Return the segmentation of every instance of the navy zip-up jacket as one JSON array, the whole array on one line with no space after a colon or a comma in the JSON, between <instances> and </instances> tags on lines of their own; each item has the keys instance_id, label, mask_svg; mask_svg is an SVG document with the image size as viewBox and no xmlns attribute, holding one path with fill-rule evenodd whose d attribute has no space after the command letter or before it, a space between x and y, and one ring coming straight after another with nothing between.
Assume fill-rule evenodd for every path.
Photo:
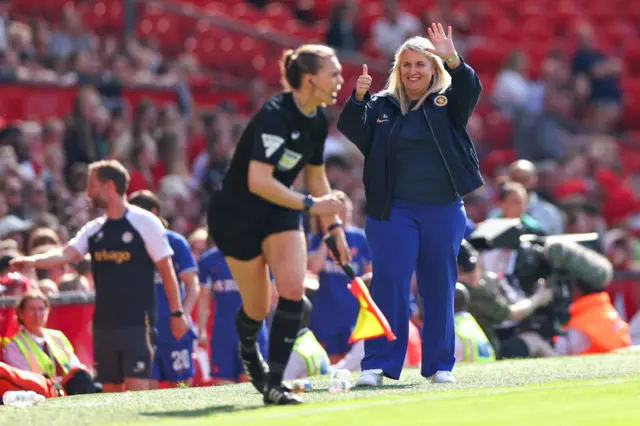
<instances>
[{"instance_id":1,"label":"navy zip-up jacket","mask_svg":"<svg viewBox=\"0 0 640 426\"><path fill-rule=\"evenodd\" d=\"M396 99L385 93L374 96L367 93L363 101L359 102L352 95L342 109L337 125L338 130L357 146L365 157L363 179L367 201L366 206L366 214L376 219L385 220L389 218L391 200L393 193L392 183L393 169L392 148L397 131L396 124L401 115L401 109ZM474 70L460 58L461 65L452 71L445 66L452 79L451 86L442 94L432 94L425 100L422 109L457 195L462 197L482 186L484 182L479 170L479 163L476 151L472 141L466 130L467 123L480 97L482 86Z\"/></svg>"}]
</instances>

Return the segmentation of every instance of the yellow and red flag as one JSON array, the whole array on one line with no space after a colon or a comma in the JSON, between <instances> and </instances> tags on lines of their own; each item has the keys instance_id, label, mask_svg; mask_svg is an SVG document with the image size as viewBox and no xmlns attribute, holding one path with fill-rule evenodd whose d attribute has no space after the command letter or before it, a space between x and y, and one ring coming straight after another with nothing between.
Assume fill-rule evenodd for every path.
<instances>
[{"instance_id":1,"label":"yellow and red flag","mask_svg":"<svg viewBox=\"0 0 640 426\"><path fill-rule=\"evenodd\" d=\"M349 340L349 343L385 336L390 341L394 341L396 337L392 330L386 318L379 309L372 299L368 289L362 280L357 276L349 285L350 291L359 302L360 308L356 323Z\"/></svg>"},{"instance_id":2,"label":"yellow and red flag","mask_svg":"<svg viewBox=\"0 0 640 426\"><path fill-rule=\"evenodd\" d=\"M368 289L361 278L357 277L352 266L349 263L340 265L347 276L352 280L349 286L349 290L358 301L360 306L359 312L356 323L349 340L349 343L376 338L384 336L390 341L397 339L386 318L372 299ZM335 240L329 234L323 238L327 246L336 260L340 258Z\"/></svg>"}]
</instances>

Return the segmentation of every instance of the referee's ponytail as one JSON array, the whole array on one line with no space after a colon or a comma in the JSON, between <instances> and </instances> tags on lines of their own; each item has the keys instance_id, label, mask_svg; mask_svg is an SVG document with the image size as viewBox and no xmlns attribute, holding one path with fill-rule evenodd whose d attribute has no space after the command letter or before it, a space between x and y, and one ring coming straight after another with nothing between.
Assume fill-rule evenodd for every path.
<instances>
[{"instance_id":1,"label":"referee's ponytail","mask_svg":"<svg viewBox=\"0 0 640 426\"><path fill-rule=\"evenodd\" d=\"M294 50L290 49L284 51L281 62L281 82L285 91L297 90L301 88L304 74L316 75L321 66L321 59L330 58L335 56L335 51L330 47L323 45L306 44L301 46Z\"/></svg>"}]
</instances>

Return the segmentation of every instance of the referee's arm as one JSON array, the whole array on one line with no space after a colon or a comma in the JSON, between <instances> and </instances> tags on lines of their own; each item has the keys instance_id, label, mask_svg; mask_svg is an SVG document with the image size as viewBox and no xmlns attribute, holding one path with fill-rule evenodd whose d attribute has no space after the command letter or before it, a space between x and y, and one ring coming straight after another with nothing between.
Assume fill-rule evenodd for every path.
<instances>
[{"instance_id":1,"label":"referee's arm","mask_svg":"<svg viewBox=\"0 0 640 426\"><path fill-rule=\"evenodd\" d=\"M325 172L325 168L324 164L318 165L307 164L305 167L305 184L310 194L314 197L322 197L331 193L331 188ZM339 215L335 214L334 215L324 216L320 216L323 234L326 234L328 226L339 221Z\"/></svg>"}]
</instances>

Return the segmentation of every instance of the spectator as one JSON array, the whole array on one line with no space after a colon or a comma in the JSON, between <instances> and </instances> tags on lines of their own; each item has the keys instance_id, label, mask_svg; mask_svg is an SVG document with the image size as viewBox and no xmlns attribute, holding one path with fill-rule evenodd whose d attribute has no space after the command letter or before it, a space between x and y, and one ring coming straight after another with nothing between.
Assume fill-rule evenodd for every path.
<instances>
[{"instance_id":1,"label":"spectator","mask_svg":"<svg viewBox=\"0 0 640 426\"><path fill-rule=\"evenodd\" d=\"M315 7L315 0L296 0L294 8L294 14L297 19L307 24L313 24L317 19L314 9Z\"/></svg>"},{"instance_id":2,"label":"spectator","mask_svg":"<svg viewBox=\"0 0 640 426\"><path fill-rule=\"evenodd\" d=\"M72 184L70 172L75 164L82 163L88 164L101 158L100 153L99 140L97 136L95 127L97 122L100 106L100 101L98 92L94 88L86 87L82 87L78 92L74 105L73 111L66 124L66 130L64 138L64 149L66 161L65 168L65 175L68 184Z\"/></svg>"},{"instance_id":3,"label":"spectator","mask_svg":"<svg viewBox=\"0 0 640 426\"><path fill-rule=\"evenodd\" d=\"M7 176L2 187L2 191L5 195L9 214L20 218L24 218L24 188L22 182L18 176Z\"/></svg>"},{"instance_id":4,"label":"spectator","mask_svg":"<svg viewBox=\"0 0 640 426\"><path fill-rule=\"evenodd\" d=\"M37 286L40 292L44 294L47 298L51 298L59 293L59 289L55 282L50 279L46 278L38 281Z\"/></svg>"},{"instance_id":5,"label":"spectator","mask_svg":"<svg viewBox=\"0 0 640 426\"><path fill-rule=\"evenodd\" d=\"M60 30L53 33L50 38L49 43L49 53L56 57L66 58L74 52L87 51L91 49L91 42L88 34L83 30L81 18L74 8L72 3L71 6L65 6L62 12L61 22L61 26Z\"/></svg>"},{"instance_id":6,"label":"spectator","mask_svg":"<svg viewBox=\"0 0 640 426\"><path fill-rule=\"evenodd\" d=\"M392 59L396 51L408 38L422 34L422 27L418 18L409 13L402 11L401 0L383 0L384 15L375 22L372 30L373 38L375 45L378 50L385 58Z\"/></svg>"},{"instance_id":7,"label":"spectator","mask_svg":"<svg viewBox=\"0 0 640 426\"><path fill-rule=\"evenodd\" d=\"M344 156L336 155L331 155L325 159L325 168L328 180L332 188L343 191L347 191L351 189L354 178L353 175L353 167L350 162L349 159Z\"/></svg>"},{"instance_id":8,"label":"spectator","mask_svg":"<svg viewBox=\"0 0 640 426\"><path fill-rule=\"evenodd\" d=\"M31 221L26 221L14 215L9 215L0 219L0 240L12 240L16 242L18 247L22 250L24 247L24 233L30 229L32 225Z\"/></svg>"},{"instance_id":9,"label":"spectator","mask_svg":"<svg viewBox=\"0 0 640 426\"><path fill-rule=\"evenodd\" d=\"M29 148L19 127L15 126L10 126L0 130L0 146L7 145L14 149L16 167L15 174L19 178L26 180L32 180L35 176L35 171L30 156Z\"/></svg>"},{"instance_id":10,"label":"spectator","mask_svg":"<svg viewBox=\"0 0 640 426\"><path fill-rule=\"evenodd\" d=\"M131 153L131 162L132 168L130 169L131 177L130 185L128 190L128 194L142 190L156 190L157 184L153 171L153 167L157 164L158 158L156 143L148 133L142 133L134 144Z\"/></svg>"},{"instance_id":11,"label":"spectator","mask_svg":"<svg viewBox=\"0 0 640 426\"><path fill-rule=\"evenodd\" d=\"M59 237L53 229L45 228L35 228L30 234L28 239L26 248L29 253L38 248L45 245L60 245L61 243Z\"/></svg>"},{"instance_id":12,"label":"spectator","mask_svg":"<svg viewBox=\"0 0 640 426\"><path fill-rule=\"evenodd\" d=\"M361 42L361 38L355 23L357 8L355 0L344 0L333 7L326 37L327 44L343 52L355 52L360 48Z\"/></svg>"},{"instance_id":13,"label":"spectator","mask_svg":"<svg viewBox=\"0 0 640 426\"><path fill-rule=\"evenodd\" d=\"M522 225L526 232L540 235L544 235L539 223L527 213L528 201L528 195L526 189L520 184L516 182L502 181L499 185L498 200L500 209L502 213L500 217L511 219L520 219Z\"/></svg>"},{"instance_id":14,"label":"spectator","mask_svg":"<svg viewBox=\"0 0 640 426\"><path fill-rule=\"evenodd\" d=\"M527 60L522 52L517 51L512 53L507 59L503 69L498 73L493 94L493 102L505 113L511 115L520 109L525 108L527 102L531 101L531 84L528 80L525 73Z\"/></svg>"},{"instance_id":15,"label":"spectator","mask_svg":"<svg viewBox=\"0 0 640 426\"><path fill-rule=\"evenodd\" d=\"M573 59L573 71L577 78L576 84L582 84L587 83L588 91L588 100L594 111L595 124L598 130L605 131L610 131L620 117L622 104L622 97L619 80L622 69L622 63L619 59L600 52L595 48L596 39L592 26L583 22L577 29L578 41L578 46Z\"/></svg>"},{"instance_id":16,"label":"spectator","mask_svg":"<svg viewBox=\"0 0 640 426\"><path fill-rule=\"evenodd\" d=\"M527 191L529 196L528 205L526 212L541 226L543 232L548 235L556 235L564 233L564 219L559 209L554 205L540 198L535 191L537 183L537 173L534 164L526 160L520 160L511 164L509 168L509 175L510 179L523 185Z\"/></svg>"}]
</instances>

